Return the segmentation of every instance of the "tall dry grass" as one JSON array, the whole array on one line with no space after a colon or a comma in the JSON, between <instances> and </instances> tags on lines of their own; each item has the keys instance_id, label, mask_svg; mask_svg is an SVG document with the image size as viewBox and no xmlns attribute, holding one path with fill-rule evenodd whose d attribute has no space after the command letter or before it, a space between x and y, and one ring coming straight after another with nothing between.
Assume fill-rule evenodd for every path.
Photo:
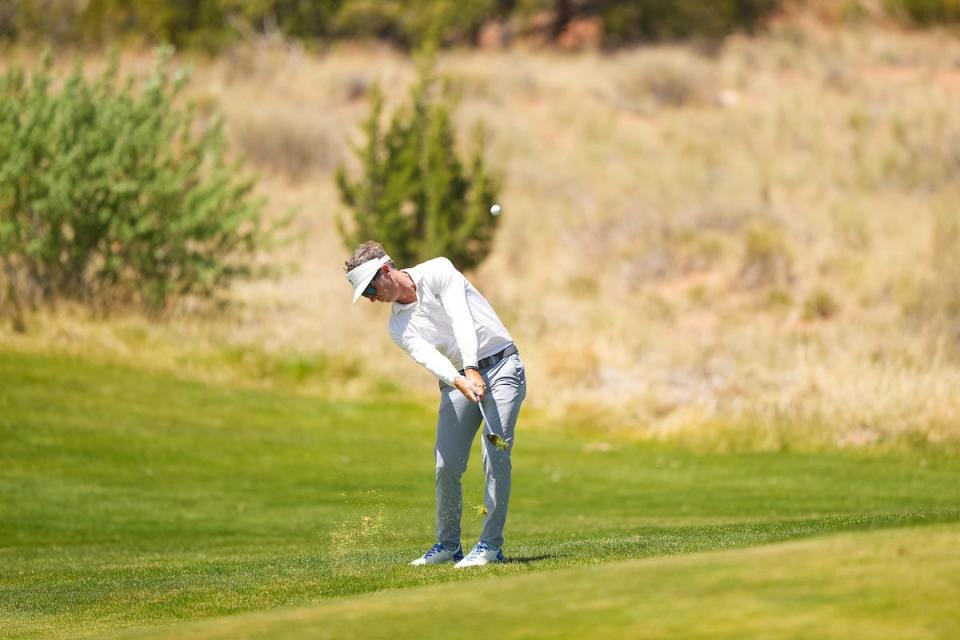
<instances>
[{"instance_id":1,"label":"tall dry grass","mask_svg":"<svg viewBox=\"0 0 960 640\"><path fill-rule=\"evenodd\" d=\"M458 120L466 127L481 119L490 133L490 157L507 175L502 227L490 260L470 276L495 305L517 340L529 369L530 404L575 420L646 437L677 439L719 447L856 446L890 443L960 443L960 332L957 328L960 239L960 42L946 34L854 28L833 31L786 22L761 39L731 38L719 52L704 54L685 47L642 48L610 55L563 55L531 51L447 53L439 66L462 89ZM296 205L295 242L271 259L286 265L282 278L236 287L233 308L216 321L189 316L158 326L131 319L95 326L79 317L37 317L28 337L2 336L26 348L84 349L93 334L99 351L205 376L262 383L277 379L333 393L433 394L434 383L391 344L385 330L389 309L363 302L352 308L341 272L345 251L335 231L334 217L342 212L330 173L337 162L350 159L370 84L381 83L393 105L403 100L416 74L412 62L388 51L343 48L320 55L278 45L252 45L212 62L198 63L191 91L196 99L222 108L236 147L262 172L261 189L278 213Z\"/></svg>"}]
</instances>

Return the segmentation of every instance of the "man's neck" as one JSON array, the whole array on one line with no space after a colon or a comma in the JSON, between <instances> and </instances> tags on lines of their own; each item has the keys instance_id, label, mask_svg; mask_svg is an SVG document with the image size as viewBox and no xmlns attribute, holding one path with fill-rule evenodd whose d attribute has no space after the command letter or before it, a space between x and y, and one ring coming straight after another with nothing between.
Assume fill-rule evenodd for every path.
<instances>
[{"instance_id":1,"label":"man's neck","mask_svg":"<svg viewBox=\"0 0 960 640\"><path fill-rule=\"evenodd\" d=\"M398 297L397 302L403 304L409 304L417 300L417 294L416 285L410 275L405 271L400 271L402 294Z\"/></svg>"}]
</instances>

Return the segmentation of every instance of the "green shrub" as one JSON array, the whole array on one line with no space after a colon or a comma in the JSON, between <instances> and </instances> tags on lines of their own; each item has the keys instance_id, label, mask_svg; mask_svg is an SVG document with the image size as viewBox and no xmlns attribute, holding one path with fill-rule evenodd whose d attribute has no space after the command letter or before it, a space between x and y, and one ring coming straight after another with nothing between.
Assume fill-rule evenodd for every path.
<instances>
[{"instance_id":1,"label":"green shrub","mask_svg":"<svg viewBox=\"0 0 960 640\"><path fill-rule=\"evenodd\" d=\"M443 45L472 44L487 21L506 22L509 33L532 34L555 41L575 18L600 17L610 45L621 45L643 40L698 36L715 39L737 29L752 29L761 19L778 7L782 0L577 0L421 0L412 3L399 0L259 0L250 3L237 0L139 0L22 0L0 4L0 37L68 43L98 44L125 38L151 43L168 43L176 46L216 50L250 34L277 33L286 37L316 39L369 37L386 40L412 50L435 38Z\"/></svg>"},{"instance_id":2,"label":"green shrub","mask_svg":"<svg viewBox=\"0 0 960 640\"><path fill-rule=\"evenodd\" d=\"M48 0L10 0L0 3L0 39L19 40L29 42L40 41L55 44L75 42L78 36L77 23L84 9L84 0L58 0L54 4Z\"/></svg>"},{"instance_id":3,"label":"green shrub","mask_svg":"<svg viewBox=\"0 0 960 640\"><path fill-rule=\"evenodd\" d=\"M495 16L497 9L495 0L421 0L416 3L410 3L405 0L350 0L343 3L336 15L333 27L339 35L385 39L407 48L417 48L437 38L442 44L467 43L473 42L485 21Z\"/></svg>"},{"instance_id":4,"label":"green shrub","mask_svg":"<svg viewBox=\"0 0 960 640\"><path fill-rule=\"evenodd\" d=\"M498 14L496 0L424 0L415 4L396 0L259 0L255 2L241 2L237 0L141 0L135 3L124 0L22 0L6 8L0 7L0 36L26 40L51 38L55 42L66 42L96 44L124 39L214 51L220 50L243 37L255 34L279 34L291 38L370 37L381 38L406 47L413 47L434 33L445 43L472 42L484 21Z\"/></svg>"},{"instance_id":5,"label":"green shrub","mask_svg":"<svg viewBox=\"0 0 960 640\"><path fill-rule=\"evenodd\" d=\"M240 2L236 0L141 0L135 3L124 0L88 0L81 16L77 23L78 38L93 43L108 42L123 36L140 38L148 42L216 51L245 35L256 33L278 33L293 37L323 37L329 35L333 17L343 0L259 0L255 2Z\"/></svg>"},{"instance_id":6,"label":"green shrub","mask_svg":"<svg viewBox=\"0 0 960 640\"><path fill-rule=\"evenodd\" d=\"M461 269L469 269L478 265L490 252L499 217L492 216L489 211L499 189L499 178L491 175L484 163L482 130L478 129L473 156L463 162L456 153L456 137L451 118L452 100L447 89L433 77L431 65L425 62L421 66L420 77L411 94L411 102L396 113L385 131L381 130L383 99L378 88L371 92L371 112L364 125L366 144L357 150L364 174L356 181L351 181L343 165L337 170L336 179L341 198L352 212L353 225L338 220L340 233L349 251L365 240L376 239L389 249L392 257L400 264L411 264L440 255L446 256Z\"/></svg>"},{"instance_id":7,"label":"green shrub","mask_svg":"<svg viewBox=\"0 0 960 640\"><path fill-rule=\"evenodd\" d=\"M715 41L736 30L752 31L777 10L799 3L785 0L484 0L266 0L247 2L235 0L43 0L0 1L0 38L68 44L97 44L123 39L215 51L252 34L277 34L296 39L378 38L411 50L436 37L442 45L474 44L484 24L495 20L506 25L508 33L557 41L575 19L598 18L602 23L607 46L623 46L641 41L698 38ZM883 0L886 13L920 26L960 21L960 0ZM865 0L845 0L833 13L841 18L855 20L876 12L864 10Z\"/></svg>"},{"instance_id":8,"label":"green shrub","mask_svg":"<svg viewBox=\"0 0 960 640\"><path fill-rule=\"evenodd\" d=\"M238 165L226 162L223 130L218 122L204 128L197 125L190 109L176 106L176 99L188 76L169 70L170 51L161 53L152 71L137 91L133 78L118 88L116 60L92 82L84 78L80 64L62 84L53 78L49 55L31 74L14 65L0 79L0 250L7 297L15 309L62 299L77 300L104 310L112 303L126 303L159 311L183 294L211 294L237 276L250 273L249 259L270 235L261 223L262 202L252 197L253 179L238 176Z\"/></svg>"},{"instance_id":9,"label":"green shrub","mask_svg":"<svg viewBox=\"0 0 960 640\"><path fill-rule=\"evenodd\" d=\"M886 0L886 6L889 12L896 16L904 18L915 24L926 26L939 23L956 22L960 21L960 0Z\"/></svg>"},{"instance_id":10,"label":"green shrub","mask_svg":"<svg viewBox=\"0 0 960 640\"><path fill-rule=\"evenodd\" d=\"M608 44L619 45L639 40L684 38L696 36L710 38L721 37L738 29L752 30L761 20L779 7L781 0L713 0L706 2L699 0L609 0L605 2L598 2Z\"/></svg>"}]
</instances>

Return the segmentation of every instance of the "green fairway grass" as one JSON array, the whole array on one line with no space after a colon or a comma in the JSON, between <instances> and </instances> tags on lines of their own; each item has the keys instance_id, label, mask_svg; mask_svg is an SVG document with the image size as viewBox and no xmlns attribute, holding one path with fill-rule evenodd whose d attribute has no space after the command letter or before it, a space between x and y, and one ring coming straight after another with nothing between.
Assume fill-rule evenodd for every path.
<instances>
[{"instance_id":1,"label":"green fairway grass","mask_svg":"<svg viewBox=\"0 0 960 640\"><path fill-rule=\"evenodd\" d=\"M415 569L405 565L433 543L433 454L434 408L387 396L362 402L334 402L290 393L229 389L64 357L0 353L0 638L73 638L316 603L333 608L369 592L406 587L415 603L420 586L446 582L450 593L497 594L501 580L514 616L544 606L534 598L525 604L523 579L541 580L559 590L564 572L580 571L572 581L588 591L592 580L619 582L619 572L660 565L585 566L624 560L743 547L841 531L854 532L910 526L903 535L928 536L925 524L960 522L960 460L933 452L878 455L867 453L697 453L556 430L521 416L514 455L514 485L503 565L466 573L447 567ZM474 544L482 523L472 508L481 502L479 452L476 448L464 484L464 546ZM904 616L923 609L904 604Z\"/></svg>"},{"instance_id":2,"label":"green fairway grass","mask_svg":"<svg viewBox=\"0 0 960 640\"><path fill-rule=\"evenodd\" d=\"M677 638L711 638L910 639L960 637L960 526L954 524L876 532L863 532L741 550L608 563L600 566L485 579L459 588L439 585L335 599L317 606L249 615L120 636L152 640L233 639L334 639L356 637L392 639L448 638L454 628L458 638Z\"/></svg>"}]
</instances>

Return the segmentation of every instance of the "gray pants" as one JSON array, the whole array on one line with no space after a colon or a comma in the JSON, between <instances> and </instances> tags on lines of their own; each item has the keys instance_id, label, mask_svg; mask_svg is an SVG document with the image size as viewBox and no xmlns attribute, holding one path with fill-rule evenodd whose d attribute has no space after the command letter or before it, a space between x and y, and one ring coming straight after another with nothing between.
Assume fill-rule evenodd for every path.
<instances>
[{"instance_id":1,"label":"gray pants","mask_svg":"<svg viewBox=\"0 0 960 640\"><path fill-rule=\"evenodd\" d=\"M483 410L489 420L492 431L509 440L510 448L498 451L484 436L482 454L485 480L484 503L487 513L480 538L482 542L495 547L502 547L511 483L511 464L510 455L515 441L515 428L522 402L526 394L526 383L523 363L517 353L480 372L488 387L483 403ZM461 477L466 469L471 446L482 419L479 407L470 401L458 389L442 384L435 450L436 468L436 540L448 548L455 548L460 543L462 503Z\"/></svg>"}]
</instances>

